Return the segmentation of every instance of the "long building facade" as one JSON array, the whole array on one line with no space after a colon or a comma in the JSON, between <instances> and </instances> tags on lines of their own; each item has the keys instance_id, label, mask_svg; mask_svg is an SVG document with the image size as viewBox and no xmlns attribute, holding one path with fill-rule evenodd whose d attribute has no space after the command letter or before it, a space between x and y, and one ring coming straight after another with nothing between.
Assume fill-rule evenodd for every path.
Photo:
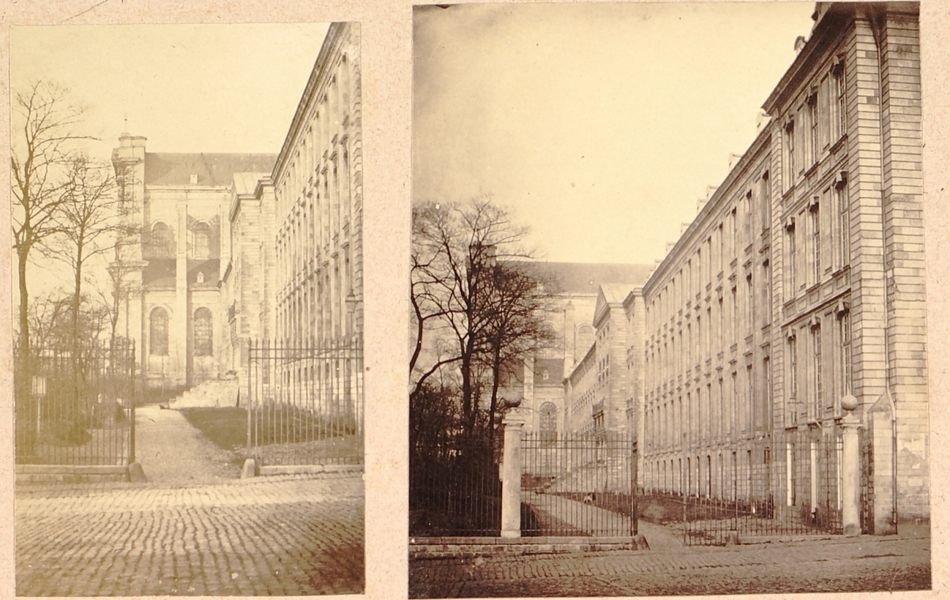
<instances>
[{"instance_id":1,"label":"long building facade","mask_svg":"<svg viewBox=\"0 0 950 600\"><path fill-rule=\"evenodd\" d=\"M361 354L362 308L362 159L359 24L332 23L328 31L279 154L147 153L145 137L122 133L112 161L130 208L125 218L142 233L140 243L128 246L111 267L123 282L124 295L118 332L136 343L143 380L148 388L190 388L207 381L243 379L241 389L248 393L249 347L256 343L276 347L341 347L350 352L340 368L311 359L307 370L286 367L280 375L260 366L261 360L284 361L284 354L258 355L258 387L263 375L267 385L316 380L315 369L339 392L354 384ZM238 387L228 385L227 402L239 402ZM208 394L218 403L222 395Z\"/></svg>"},{"instance_id":2,"label":"long building facade","mask_svg":"<svg viewBox=\"0 0 950 600\"><path fill-rule=\"evenodd\" d=\"M330 28L274 168L273 179L277 198L276 221L276 338L291 344L326 343L350 338L362 330L362 159L359 29L359 23L333 23Z\"/></svg>"},{"instance_id":3,"label":"long building facade","mask_svg":"<svg viewBox=\"0 0 950 600\"><path fill-rule=\"evenodd\" d=\"M642 289L646 313L641 482L647 489L716 498L746 497L815 519L841 508L841 421L850 407L861 421L862 528L879 534L894 531L898 519L929 516L928 418L926 320L923 260L920 81L918 7L913 3L818 3L812 33L763 107L770 119Z\"/></svg>"}]
</instances>

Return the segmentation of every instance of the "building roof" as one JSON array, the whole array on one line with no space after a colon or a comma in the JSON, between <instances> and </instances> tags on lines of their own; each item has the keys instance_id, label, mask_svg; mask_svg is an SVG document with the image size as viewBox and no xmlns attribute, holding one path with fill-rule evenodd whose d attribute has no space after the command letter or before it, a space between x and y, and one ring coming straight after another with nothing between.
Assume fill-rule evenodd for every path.
<instances>
[{"instance_id":1,"label":"building roof","mask_svg":"<svg viewBox=\"0 0 950 600\"><path fill-rule=\"evenodd\" d=\"M197 175L197 184L203 186L226 186L231 184L235 173L257 172L270 173L276 160L276 156L272 154L191 153L147 153L145 155L145 185L187 185L191 183L191 175Z\"/></svg>"},{"instance_id":2,"label":"building roof","mask_svg":"<svg viewBox=\"0 0 950 600\"><path fill-rule=\"evenodd\" d=\"M271 176L269 171L267 172L238 172L233 175L234 190L237 195L251 195L255 192L257 184L262 178Z\"/></svg>"},{"instance_id":3,"label":"building roof","mask_svg":"<svg viewBox=\"0 0 950 600\"><path fill-rule=\"evenodd\" d=\"M555 280L558 290L563 293L587 294L596 295L602 284L622 284L627 286L623 295L618 301L622 302L627 293L634 287L638 287L645 282L653 269L653 265L642 264L594 263L550 262L538 262L533 264L540 273Z\"/></svg>"},{"instance_id":4,"label":"building roof","mask_svg":"<svg viewBox=\"0 0 950 600\"><path fill-rule=\"evenodd\" d=\"M642 286L642 282L637 283L605 283L600 286L603 295L606 302L619 304L623 303L631 291Z\"/></svg>"}]
</instances>

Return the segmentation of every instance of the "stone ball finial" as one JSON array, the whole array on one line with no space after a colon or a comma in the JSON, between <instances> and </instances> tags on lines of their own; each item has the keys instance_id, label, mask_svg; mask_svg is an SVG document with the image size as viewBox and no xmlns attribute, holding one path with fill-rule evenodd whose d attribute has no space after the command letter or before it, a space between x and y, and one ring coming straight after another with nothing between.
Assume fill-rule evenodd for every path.
<instances>
[{"instance_id":1,"label":"stone ball finial","mask_svg":"<svg viewBox=\"0 0 950 600\"><path fill-rule=\"evenodd\" d=\"M850 393L843 396L841 400L841 408L846 411L851 412L855 410L858 406L858 399Z\"/></svg>"}]
</instances>

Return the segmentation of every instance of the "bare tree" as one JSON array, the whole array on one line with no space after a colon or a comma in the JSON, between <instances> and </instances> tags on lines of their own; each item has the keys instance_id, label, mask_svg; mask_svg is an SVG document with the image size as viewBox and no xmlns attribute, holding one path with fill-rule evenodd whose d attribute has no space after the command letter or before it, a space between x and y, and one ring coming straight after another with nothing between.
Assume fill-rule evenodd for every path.
<instances>
[{"instance_id":1,"label":"bare tree","mask_svg":"<svg viewBox=\"0 0 950 600\"><path fill-rule=\"evenodd\" d=\"M424 389L430 377L447 369L457 372L459 380L460 414L463 429L469 433L476 428L481 410L479 402L486 386L491 389L487 419L490 430L498 404L498 391L510 362L522 361L525 352L549 341L540 285L528 273L517 268L531 257L521 246L527 230L513 222L509 214L489 200L478 200L465 204L419 204L413 212L413 242L410 298L415 335L410 363L411 398ZM425 349L434 347L441 349L431 357Z\"/></svg>"},{"instance_id":2,"label":"bare tree","mask_svg":"<svg viewBox=\"0 0 950 600\"><path fill-rule=\"evenodd\" d=\"M114 252L119 242L125 235L125 224L121 216L121 201L116 192L116 184L111 167L93 162L84 156L80 155L73 158L69 175L69 182L56 218L60 225L60 233L49 251L69 265L73 274L73 283L71 313L74 347L78 348L81 340L79 323L85 273L84 269L92 262Z\"/></svg>"},{"instance_id":3,"label":"bare tree","mask_svg":"<svg viewBox=\"0 0 950 600\"><path fill-rule=\"evenodd\" d=\"M11 161L13 208L12 220L13 246L17 254L19 297L19 352L28 358L30 349L29 298L27 283L27 269L32 251L46 243L50 237L60 231L59 210L69 195L72 183L67 175L72 142L84 138L71 130L81 120L82 110L67 103L63 90L47 82L37 82L28 89L14 94L13 108Z\"/></svg>"},{"instance_id":4,"label":"bare tree","mask_svg":"<svg viewBox=\"0 0 950 600\"><path fill-rule=\"evenodd\" d=\"M486 352L482 358L491 372L491 388L488 411L489 437L493 442L496 414L508 407L499 405L499 389L506 378L514 376L514 370L523 369L525 358L539 350L552 347L557 339L549 322L544 316L549 309L548 297L545 292L545 280L538 274L532 273L529 263L496 263L491 266L490 293L484 308L487 319L484 333Z\"/></svg>"}]
</instances>

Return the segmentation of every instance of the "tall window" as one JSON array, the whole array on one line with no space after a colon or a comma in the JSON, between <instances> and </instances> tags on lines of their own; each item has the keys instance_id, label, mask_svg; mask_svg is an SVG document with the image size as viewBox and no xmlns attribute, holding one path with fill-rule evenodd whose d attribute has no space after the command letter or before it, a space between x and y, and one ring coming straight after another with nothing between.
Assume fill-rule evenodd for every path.
<instances>
[{"instance_id":1,"label":"tall window","mask_svg":"<svg viewBox=\"0 0 950 600\"><path fill-rule=\"evenodd\" d=\"M853 393L852 380L852 354L851 331L850 311L846 310L841 312L839 317L840 361L840 368L842 387L842 395Z\"/></svg>"},{"instance_id":2,"label":"tall window","mask_svg":"<svg viewBox=\"0 0 950 600\"><path fill-rule=\"evenodd\" d=\"M149 350L151 355L168 356L168 314L163 308L159 307L151 311L149 326Z\"/></svg>"},{"instance_id":3,"label":"tall window","mask_svg":"<svg viewBox=\"0 0 950 600\"><path fill-rule=\"evenodd\" d=\"M836 141L847 132L847 117L846 86L844 58L842 55L834 64L831 71L834 78L835 101L834 104L834 125L833 140Z\"/></svg>"},{"instance_id":4,"label":"tall window","mask_svg":"<svg viewBox=\"0 0 950 600\"><path fill-rule=\"evenodd\" d=\"M213 352L213 343L212 314L209 309L203 307L196 310L194 316L194 356L211 356Z\"/></svg>"},{"instance_id":5,"label":"tall window","mask_svg":"<svg viewBox=\"0 0 950 600\"><path fill-rule=\"evenodd\" d=\"M813 350L814 348L813 356L814 388L813 417L817 419L821 416L821 409L823 405L823 387L821 329L820 325L816 324L812 328Z\"/></svg>"},{"instance_id":6,"label":"tall window","mask_svg":"<svg viewBox=\"0 0 950 600\"><path fill-rule=\"evenodd\" d=\"M809 142L807 148L808 156L805 167L809 167L817 161L819 156L819 129L818 106L818 91L813 91L807 98L807 108L809 123Z\"/></svg>"},{"instance_id":7,"label":"tall window","mask_svg":"<svg viewBox=\"0 0 950 600\"><path fill-rule=\"evenodd\" d=\"M557 410L555 405L550 402L545 402L540 408L540 430L542 435L542 439L547 440L553 440L557 432Z\"/></svg>"},{"instance_id":8,"label":"tall window","mask_svg":"<svg viewBox=\"0 0 950 600\"><path fill-rule=\"evenodd\" d=\"M765 171L759 182L759 196L761 216L761 230L765 230L769 228L771 223L771 201L769 176L769 172Z\"/></svg>"},{"instance_id":9,"label":"tall window","mask_svg":"<svg viewBox=\"0 0 950 600\"><path fill-rule=\"evenodd\" d=\"M795 169L795 131L794 120L791 120L786 123L785 130L785 164L786 168L785 183L785 190L789 189L794 186L796 172Z\"/></svg>"},{"instance_id":10,"label":"tall window","mask_svg":"<svg viewBox=\"0 0 950 600\"><path fill-rule=\"evenodd\" d=\"M153 257L160 258L170 258L174 256L174 243L172 233L168 226L162 222L158 222L153 225L150 236L150 250Z\"/></svg>"},{"instance_id":11,"label":"tall window","mask_svg":"<svg viewBox=\"0 0 950 600\"><path fill-rule=\"evenodd\" d=\"M787 268L789 289L784 300L788 301L795 296L797 280L796 273L796 264L797 260L796 251L796 234L794 221L791 221L786 227L788 239Z\"/></svg>"},{"instance_id":12,"label":"tall window","mask_svg":"<svg viewBox=\"0 0 950 600\"><path fill-rule=\"evenodd\" d=\"M810 212L812 223L812 251L813 273L813 283L820 283L822 270L821 263L821 242L822 244L820 229L820 205L817 196L811 206Z\"/></svg>"},{"instance_id":13,"label":"tall window","mask_svg":"<svg viewBox=\"0 0 950 600\"><path fill-rule=\"evenodd\" d=\"M787 346L788 381L787 385L789 401L790 405L794 405L797 395L797 383L798 379L797 362L797 354L796 339L793 333L788 339ZM797 415L793 412L792 423L797 422Z\"/></svg>"},{"instance_id":14,"label":"tall window","mask_svg":"<svg viewBox=\"0 0 950 600\"><path fill-rule=\"evenodd\" d=\"M851 259L851 250L850 243L851 233L849 200L848 196L847 181L842 179L836 186L836 198L839 212L838 216L839 220L839 233L838 237L839 259L839 266L843 268L849 264Z\"/></svg>"},{"instance_id":15,"label":"tall window","mask_svg":"<svg viewBox=\"0 0 950 600\"><path fill-rule=\"evenodd\" d=\"M201 222L195 225L193 229L194 243L194 258L199 259L206 259L211 257L211 228L207 223Z\"/></svg>"},{"instance_id":16,"label":"tall window","mask_svg":"<svg viewBox=\"0 0 950 600\"><path fill-rule=\"evenodd\" d=\"M772 406L772 379L770 357L765 355L762 362L763 372L763 383L764 387L763 391L761 404L762 408L759 418L760 422L763 422L766 430L771 430L771 420L768 416Z\"/></svg>"},{"instance_id":17,"label":"tall window","mask_svg":"<svg viewBox=\"0 0 950 600\"><path fill-rule=\"evenodd\" d=\"M746 287L747 321L747 328L750 334L754 331L755 327L754 314L754 298L753 277L751 273L749 273L746 278Z\"/></svg>"}]
</instances>

